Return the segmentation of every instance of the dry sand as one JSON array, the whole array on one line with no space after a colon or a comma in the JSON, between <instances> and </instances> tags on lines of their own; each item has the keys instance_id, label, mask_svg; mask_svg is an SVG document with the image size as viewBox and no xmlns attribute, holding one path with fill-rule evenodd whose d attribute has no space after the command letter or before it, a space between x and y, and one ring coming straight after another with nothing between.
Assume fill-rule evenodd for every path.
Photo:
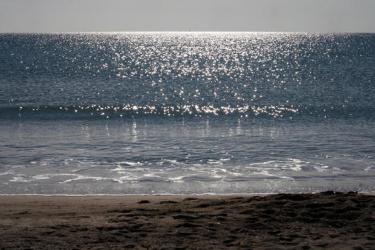
<instances>
[{"instance_id":1,"label":"dry sand","mask_svg":"<svg viewBox=\"0 0 375 250\"><path fill-rule=\"evenodd\" d=\"M375 249L375 196L352 193L343 194L339 193L326 192L319 194L308 194L298 195L284 194L249 197L217 196L126 196L118 197L108 196L76 197L0 196L0 249L172 249Z\"/></svg>"}]
</instances>

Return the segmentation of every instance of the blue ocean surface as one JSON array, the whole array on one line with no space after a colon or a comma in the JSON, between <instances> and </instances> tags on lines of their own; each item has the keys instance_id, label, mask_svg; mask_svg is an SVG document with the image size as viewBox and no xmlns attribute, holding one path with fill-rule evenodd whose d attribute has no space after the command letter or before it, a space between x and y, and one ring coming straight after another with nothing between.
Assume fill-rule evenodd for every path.
<instances>
[{"instance_id":1,"label":"blue ocean surface","mask_svg":"<svg viewBox=\"0 0 375 250\"><path fill-rule=\"evenodd\" d=\"M375 34L246 33L196 32L176 33L134 33L26 34L0 34L0 194L171 194L212 193L223 194L242 193L317 192L325 190L375 192Z\"/></svg>"}]
</instances>

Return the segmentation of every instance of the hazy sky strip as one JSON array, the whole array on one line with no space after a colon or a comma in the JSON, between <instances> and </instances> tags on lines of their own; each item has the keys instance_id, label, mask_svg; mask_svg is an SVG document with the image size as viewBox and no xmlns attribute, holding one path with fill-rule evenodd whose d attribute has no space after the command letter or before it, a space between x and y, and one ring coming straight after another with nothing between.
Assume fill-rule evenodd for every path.
<instances>
[{"instance_id":1,"label":"hazy sky strip","mask_svg":"<svg viewBox=\"0 0 375 250\"><path fill-rule=\"evenodd\" d=\"M0 0L0 32L59 32L132 31L263 31L318 32L375 32L375 0Z\"/></svg>"}]
</instances>

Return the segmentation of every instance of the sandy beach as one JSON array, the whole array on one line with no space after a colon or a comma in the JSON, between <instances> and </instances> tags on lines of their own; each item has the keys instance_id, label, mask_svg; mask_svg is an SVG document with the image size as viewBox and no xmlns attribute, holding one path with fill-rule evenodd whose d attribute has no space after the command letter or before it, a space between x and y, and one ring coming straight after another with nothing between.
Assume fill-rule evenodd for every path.
<instances>
[{"instance_id":1,"label":"sandy beach","mask_svg":"<svg viewBox=\"0 0 375 250\"><path fill-rule=\"evenodd\" d=\"M0 196L0 249L177 249L375 249L375 196L353 193L339 193L327 192L318 194L282 194L262 196L112 196L78 196L74 197L58 196Z\"/></svg>"}]
</instances>

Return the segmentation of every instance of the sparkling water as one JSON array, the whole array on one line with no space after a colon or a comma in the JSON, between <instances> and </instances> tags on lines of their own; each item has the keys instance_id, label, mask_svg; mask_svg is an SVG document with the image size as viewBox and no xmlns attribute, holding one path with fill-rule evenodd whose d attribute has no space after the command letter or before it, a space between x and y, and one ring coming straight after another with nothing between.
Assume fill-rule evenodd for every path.
<instances>
[{"instance_id":1,"label":"sparkling water","mask_svg":"<svg viewBox=\"0 0 375 250\"><path fill-rule=\"evenodd\" d=\"M326 190L375 191L375 35L367 34L236 33L86 33L78 34L0 34L0 194L114 194L249 193L310 192Z\"/></svg>"}]
</instances>

